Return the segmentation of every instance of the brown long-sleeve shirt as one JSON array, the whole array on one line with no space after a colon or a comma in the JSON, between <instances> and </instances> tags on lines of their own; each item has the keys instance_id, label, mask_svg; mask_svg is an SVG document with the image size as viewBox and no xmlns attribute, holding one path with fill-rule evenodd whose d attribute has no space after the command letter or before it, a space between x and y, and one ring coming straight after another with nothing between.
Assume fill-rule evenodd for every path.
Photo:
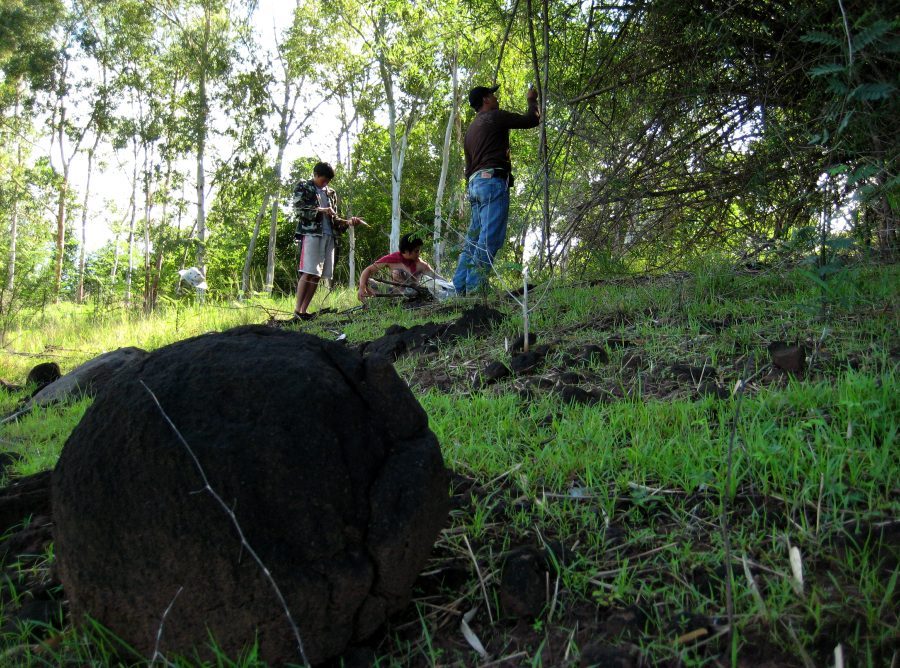
<instances>
[{"instance_id":1,"label":"brown long-sleeve shirt","mask_svg":"<svg viewBox=\"0 0 900 668\"><path fill-rule=\"evenodd\" d=\"M509 129L524 129L536 127L541 122L537 99L528 101L528 110L524 115L499 109L479 112L468 128L464 139L465 173L466 180L476 171L491 168L501 168L511 171L511 163L509 145Z\"/></svg>"}]
</instances>

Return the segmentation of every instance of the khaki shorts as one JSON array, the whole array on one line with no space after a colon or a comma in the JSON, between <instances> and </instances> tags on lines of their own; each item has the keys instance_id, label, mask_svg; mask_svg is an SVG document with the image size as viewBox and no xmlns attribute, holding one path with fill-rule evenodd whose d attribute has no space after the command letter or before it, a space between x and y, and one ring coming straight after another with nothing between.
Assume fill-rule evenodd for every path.
<instances>
[{"instance_id":1,"label":"khaki shorts","mask_svg":"<svg viewBox=\"0 0 900 668\"><path fill-rule=\"evenodd\" d=\"M314 275L327 279L331 279L333 275L334 254L335 252L334 239L332 235L315 236L311 235L303 235L301 242L300 257L298 272Z\"/></svg>"}]
</instances>

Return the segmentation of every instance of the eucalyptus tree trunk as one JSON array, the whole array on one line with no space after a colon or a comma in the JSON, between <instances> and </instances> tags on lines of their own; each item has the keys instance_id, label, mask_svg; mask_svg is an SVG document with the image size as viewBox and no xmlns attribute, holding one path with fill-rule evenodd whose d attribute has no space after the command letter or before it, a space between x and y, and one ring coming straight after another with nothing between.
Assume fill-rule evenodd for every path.
<instances>
[{"instance_id":1,"label":"eucalyptus tree trunk","mask_svg":"<svg viewBox=\"0 0 900 668\"><path fill-rule=\"evenodd\" d=\"M94 119L92 114L91 119L80 131L74 142L71 151L67 158L65 146L66 110L65 102L67 74L69 61L66 55L60 78L59 87L57 92L59 112L58 124L55 128L59 147L62 175L59 190L56 218L57 233L56 238L56 259L54 283L54 299L58 304L60 295L62 268L64 258L65 242L65 224L67 209L67 199L69 187L69 175L72 162L77 153L87 131Z\"/></svg>"},{"instance_id":2,"label":"eucalyptus tree trunk","mask_svg":"<svg viewBox=\"0 0 900 668\"><path fill-rule=\"evenodd\" d=\"M265 286L267 292L271 292L274 284L275 266L275 256L277 236L277 227L279 203L283 165L283 158L287 143L287 116L283 115L279 131L278 148L273 173L273 183L274 193L268 194L264 200L264 206L266 203L265 199L271 199L271 206ZM287 106L290 89L286 84L285 89L285 106Z\"/></svg>"},{"instance_id":3,"label":"eucalyptus tree trunk","mask_svg":"<svg viewBox=\"0 0 900 668\"><path fill-rule=\"evenodd\" d=\"M120 252L119 239L119 233L115 233L113 249L114 253L112 266L110 276L111 283L114 284L117 276L119 256Z\"/></svg>"},{"instance_id":4,"label":"eucalyptus tree trunk","mask_svg":"<svg viewBox=\"0 0 900 668\"><path fill-rule=\"evenodd\" d=\"M6 287L11 296L15 286L15 276L17 244L18 228L18 208L19 190L18 179L14 179L13 184L13 191L12 208L10 226L10 246L8 264ZM20 172L23 164L22 140L20 136L17 141L16 156L16 170ZM16 89L14 109L14 118L19 119L20 91L17 85Z\"/></svg>"},{"instance_id":5,"label":"eucalyptus tree trunk","mask_svg":"<svg viewBox=\"0 0 900 668\"><path fill-rule=\"evenodd\" d=\"M445 131L441 168L435 203L435 211L433 229L433 268L437 274L441 274L441 267L443 246L442 235L442 206L449 165L450 149L458 102L458 78L457 55L455 51L453 55L451 72L452 82L452 101L449 115Z\"/></svg>"},{"instance_id":6,"label":"eucalyptus tree trunk","mask_svg":"<svg viewBox=\"0 0 900 668\"><path fill-rule=\"evenodd\" d=\"M143 297L144 305L144 312L149 313L152 307L151 288L150 236L150 216L152 208L151 175L151 171L149 165L151 148L145 141L144 150L144 172L143 176L144 188L144 222L143 226L144 236L143 242L144 268L144 293Z\"/></svg>"},{"instance_id":7,"label":"eucalyptus tree trunk","mask_svg":"<svg viewBox=\"0 0 900 668\"><path fill-rule=\"evenodd\" d=\"M167 247L168 235L166 231L169 196L169 189L171 184L172 162L170 158L166 158L166 172L162 191L165 195L163 199L161 215L157 233L155 262L152 282L152 286L150 292L150 311L154 310L156 306L158 297L158 292L164 256Z\"/></svg>"},{"instance_id":8,"label":"eucalyptus tree trunk","mask_svg":"<svg viewBox=\"0 0 900 668\"><path fill-rule=\"evenodd\" d=\"M130 212L128 236L127 249L127 261L125 295L125 305L130 307L131 301L131 297L133 274L133 261L134 235L136 220L136 203L138 176L138 163L137 158L138 152L136 136L133 140L133 163L132 186L130 201Z\"/></svg>"},{"instance_id":9,"label":"eucalyptus tree trunk","mask_svg":"<svg viewBox=\"0 0 900 668\"><path fill-rule=\"evenodd\" d=\"M196 120L197 146L196 182L197 202L196 231L198 244L196 257L198 267L205 277L207 268L206 263L206 247L207 237L205 203L206 182L205 177L205 152L208 129L209 105L207 86L207 80L209 64L209 54L208 50L211 36L211 13L208 6L204 6L204 17L203 44L200 50L200 61L198 87L197 92L198 96L199 112ZM197 288L197 295L202 301L204 290Z\"/></svg>"},{"instance_id":10,"label":"eucalyptus tree trunk","mask_svg":"<svg viewBox=\"0 0 900 668\"><path fill-rule=\"evenodd\" d=\"M100 133L97 133L93 146L88 150L87 157L87 163L86 182L82 209L81 226L81 242L79 250L78 275L78 285L76 299L79 304L83 303L84 297L84 279L85 259L86 231L90 200L91 180L94 156L100 140Z\"/></svg>"},{"instance_id":11,"label":"eucalyptus tree trunk","mask_svg":"<svg viewBox=\"0 0 900 668\"><path fill-rule=\"evenodd\" d=\"M346 152L346 159L345 166L348 177L352 174L353 162L350 141L350 130L352 125L358 121L358 112L355 111L356 106L351 85L351 104L354 110L352 118L348 119L343 97L341 100L341 127L336 140L336 154L338 164L343 163L342 156L342 141L345 142ZM351 226L348 231L348 253L349 287L352 291L356 285L355 259L356 247L356 232L355 227ZM347 206L347 217L353 217L352 198L351 192Z\"/></svg>"},{"instance_id":12,"label":"eucalyptus tree trunk","mask_svg":"<svg viewBox=\"0 0 900 668\"><path fill-rule=\"evenodd\" d=\"M64 103L65 95L65 86L68 64L68 59L65 57L58 92L59 116L57 128L62 171L62 180L59 187L56 221L57 226L56 245L56 262L54 280L54 298L58 302L60 289L65 237L65 203L68 187L68 171L69 163L66 159L65 154L64 141L66 113L66 108Z\"/></svg>"},{"instance_id":13,"label":"eucalyptus tree trunk","mask_svg":"<svg viewBox=\"0 0 900 668\"><path fill-rule=\"evenodd\" d=\"M401 222L400 195L403 167L408 146L409 135L417 120L418 110L418 100L414 100L404 123L402 133L398 133L397 103L395 95L392 73L388 65L387 55L380 49L377 55L379 69L384 87L388 111L389 132L391 155L391 195L392 199L391 214L390 248L391 252L399 251L399 245ZM383 15L377 26L377 42L381 41L383 35L386 28L386 19Z\"/></svg>"},{"instance_id":14,"label":"eucalyptus tree trunk","mask_svg":"<svg viewBox=\"0 0 900 668\"><path fill-rule=\"evenodd\" d=\"M261 204L256 216L253 230L246 254L242 273L241 292L242 297L248 295L250 291L250 275L252 259L257 242L262 221L268 208L268 203L270 198L270 194L266 193Z\"/></svg>"}]
</instances>

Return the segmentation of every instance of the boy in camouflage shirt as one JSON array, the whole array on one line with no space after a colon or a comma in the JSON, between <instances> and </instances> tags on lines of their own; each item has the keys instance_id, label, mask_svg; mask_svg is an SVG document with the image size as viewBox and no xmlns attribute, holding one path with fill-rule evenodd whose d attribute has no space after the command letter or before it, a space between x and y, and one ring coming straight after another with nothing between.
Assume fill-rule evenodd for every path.
<instances>
[{"instance_id":1,"label":"boy in camouflage shirt","mask_svg":"<svg viewBox=\"0 0 900 668\"><path fill-rule=\"evenodd\" d=\"M294 320L308 320L315 316L307 311L321 278L331 279L333 275L335 248L335 235L362 222L357 216L346 219L339 217L336 192L327 185L334 177L334 171L329 163L320 162L315 165L312 179L299 181L294 190L293 207L297 222L295 237L300 244L300 256Z\"/></svg>"}]
</instances>

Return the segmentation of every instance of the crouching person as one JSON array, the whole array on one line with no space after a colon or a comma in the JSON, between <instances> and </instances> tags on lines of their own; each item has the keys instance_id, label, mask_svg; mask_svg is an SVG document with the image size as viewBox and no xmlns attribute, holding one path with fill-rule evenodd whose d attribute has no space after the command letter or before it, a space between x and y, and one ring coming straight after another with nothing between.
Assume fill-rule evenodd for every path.
<instances>
[{"instance_id":1,"label":"crouching person","mask_svg":"<svg viewBox=\"0 0 900 668\"><path fill-rule=\"evenodd\" d=\"M391 271L391 280L397 287L418 285L422 277L429 276L436 279L440 278L433 270L430 265L419 257L423 242L420 238L415 238L410 234L401 236L398 252L389 254L377 260L364 269L360 277L358 289L358 297L361 302L374 295L369 283L369 279L374 272L385 266L389 267Z\"/></svg>"},{"instance_id":2,"label":"crouching person","mask_svg":"<svg viewBox=\"0 0 900 668\"><path fill-rule=\"evenodd\" d=\"M334 171L330 163L320 162L314 166L312 179L299 181L294 190L293 208L297 222L295 238L300 244L300 255L294 320L308 320L315 316L307 311L321 278L331 279L333 275L336 235L349 227L358 225L361 221L356 216L346 219L339 217L337 194L328 184L334 177Z\"/></svg>"}]
</instances>

